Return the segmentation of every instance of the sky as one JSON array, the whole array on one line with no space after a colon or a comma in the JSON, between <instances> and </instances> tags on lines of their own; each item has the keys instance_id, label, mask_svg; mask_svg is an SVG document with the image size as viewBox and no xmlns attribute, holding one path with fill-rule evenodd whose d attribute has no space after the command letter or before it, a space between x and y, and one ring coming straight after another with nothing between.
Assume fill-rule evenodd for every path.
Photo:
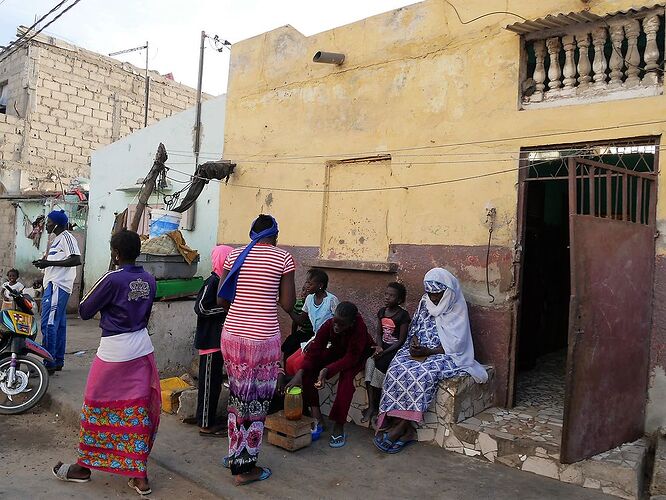
<instances>
[{"instance_id":1,"label":"sky","mask_svg":"<svg viewBox=\"0 0 666 500\"><path fill-rule=\"evenodd\" d=\"M177 81L196 88L198 67L200 36L202 30L233 43L265 32L289 23L305 35L310 35L410 4L417 0L283 0L141 0L82 0L43 32L102 54L149 44L149 68L164 74L172 73ZM15 38L17 25L30 25L57 4L59 0L0 0L0 45L5 45ZM209 94L218 95L226 91L229 52L218 53L206 45L203 90ZM145 51L116 57L140 67L145 67ZM69 0L63 9L74 1Z\"/></svg>"}]
</instances>

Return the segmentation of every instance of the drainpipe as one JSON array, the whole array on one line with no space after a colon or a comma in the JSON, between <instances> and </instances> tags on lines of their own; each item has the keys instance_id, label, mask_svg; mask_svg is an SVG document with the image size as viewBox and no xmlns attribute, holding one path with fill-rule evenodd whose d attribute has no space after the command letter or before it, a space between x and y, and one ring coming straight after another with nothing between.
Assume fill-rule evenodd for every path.
<instances>
[{"instance_id":1,"label":"drainpipe","mask_svg":"<svg viewBox=\"0 0 666 500\"><path fill-rule=\"evenodd\" d=\"M313 58L313 62L318 63L322 63L338 65L342 65L345 59L345 55L340 53L336 53L319 51L315 53Z\"/></svg>"}]
</instances>

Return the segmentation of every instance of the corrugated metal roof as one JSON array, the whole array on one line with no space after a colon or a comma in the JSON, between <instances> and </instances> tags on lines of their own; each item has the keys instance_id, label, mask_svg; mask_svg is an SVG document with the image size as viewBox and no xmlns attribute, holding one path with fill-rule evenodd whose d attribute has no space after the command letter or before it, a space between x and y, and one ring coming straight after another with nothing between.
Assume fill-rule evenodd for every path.
<instances>
[{"instance_id":1,"label":"corrugated metal roof","mask_svg":"<svg viewBox=\"0 0 666 500\"><path fill-rule=\"evenodd\" d=\"M566 28L570 26L600 21L616 15L637 14L659 7L663 8L666 4L665 2L651 4L646 6L634 7L601 15L594 14L587 11L565 13L561 13L556 15L548 15L544 17L530 21L519 22L506 26L506 29L522 35L545 30Z\"/></svg>"}]
</instances>

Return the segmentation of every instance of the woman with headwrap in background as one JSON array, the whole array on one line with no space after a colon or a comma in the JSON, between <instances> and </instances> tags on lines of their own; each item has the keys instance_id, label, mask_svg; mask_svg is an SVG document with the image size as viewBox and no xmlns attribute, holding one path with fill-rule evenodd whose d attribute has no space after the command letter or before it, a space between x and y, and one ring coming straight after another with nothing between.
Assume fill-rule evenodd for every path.
<instances>
[{"instance_id":1,"label":"woman with headwrap in background","mask_svg":"<svg viewBox=\"0 0 666 500\"><path fill-rule=\"evenodd\" d=\"M219 285L219 278L222 273L224 262L233 248L225 245L217 245L211 252L212 270L211 275L206 279L196 299L194 309L197 316L197 325L194 342L194 347L199 350L199 357L198 397L196 417L200 435L204 436L223 437L227 435L226 424L217 424L217 409L223 381L223 360L220 347L220 339L222 328L227 312L225 308L217 304L217 292Z\"/></svg>"},{"instance_id":2,"label":"woman with headwrap in background","mask_svg":"<svg viewBox=\"0 0 666 500\"><path fill-rule=\"evenodd\" d=\"M229 466L238 486L271 477L271 469L256 466L262 440L265 419L279 377L285 373L281 365L281 340L277 307L278 303L286 312L291 311L295 303L294 264L292 256L286 251L277 247L278 225L274 218L268 215L259 215L252 225L250 233L251 242L247 246L233 250L225 262L218 294L218 303L226 307L230 304L222 333L221 346L230 385L228 413L229 454L225 461Z\"/></svg>"},{"instance_id":3,"label":"woman with headwrap in background","mask_svg":"<svg viewBox=\"0 0 666 500\"><path fill-rule=\"evenodd\" d=\"M466 302L457 279L449 272L441 268L433 268L424 277L425 293L420 302L411 324L406 342L393 359L386 374L379 410L378 433L374 440L376 446L382 451L389 453L397 453L410 443L416 441L416 432L413 423L420 424L432 401L439 381L466 372L478 383L486 383L488 376L485 368L475 360Z\"/></svg>"}]
</instances>

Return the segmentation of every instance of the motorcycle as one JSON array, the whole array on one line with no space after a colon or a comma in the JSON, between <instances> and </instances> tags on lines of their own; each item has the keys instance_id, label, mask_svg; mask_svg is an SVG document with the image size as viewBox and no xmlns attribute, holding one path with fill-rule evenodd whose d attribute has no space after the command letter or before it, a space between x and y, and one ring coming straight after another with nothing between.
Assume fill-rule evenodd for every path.
<instances>
[{"instance_id":1,"label":"motorcycle","mask_svg":"<svg viewBox=\"0 0 666 500\"><path fill-rule=\"evenodd\" d=\"M53 361L52 355L35 341L38 331L37 322L34 318L36 308L32 298L28 295L17 292L6 286L5 288L13 301L14 308L0 311L0 414L16 414L24 412L35 406L42 398L47 391L49 383L49 375L44 365L43 360Z\"/></svg>"}]
</instances>

